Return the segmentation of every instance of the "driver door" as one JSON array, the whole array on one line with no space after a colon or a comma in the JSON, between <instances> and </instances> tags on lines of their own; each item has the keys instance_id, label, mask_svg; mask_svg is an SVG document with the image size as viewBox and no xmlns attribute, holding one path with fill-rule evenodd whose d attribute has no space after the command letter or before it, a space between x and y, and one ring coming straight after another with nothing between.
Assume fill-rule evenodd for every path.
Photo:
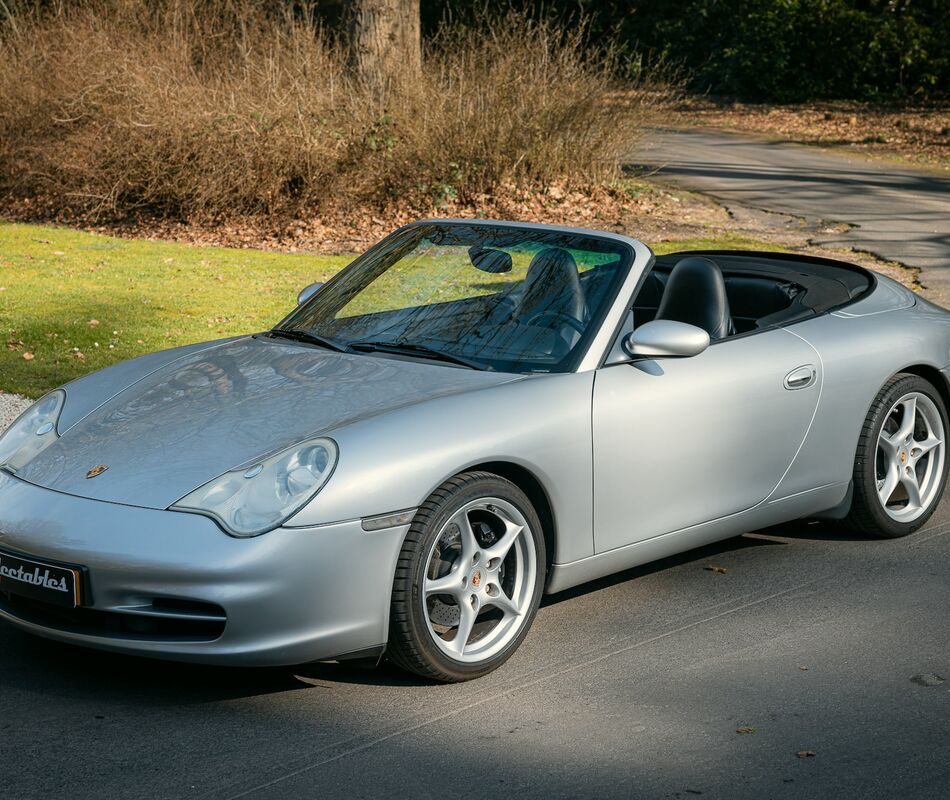
<instances>
[{"instance_id":1,"label":"driver door","mask_svg":"<svg viewBox=\"0 0 950 800\"><path fill-rule=\"evenodd\" d=\"M596 552L603 552L744 511L764 501L780 483L804 441L818 403L822 378L817 353L802 339L782 328L720 341L695 357L642 360L603 367L596 372L593 395L594 525ZM815 378L803 383L801 375L810 375Z\"/></svg>"}]
</instances>

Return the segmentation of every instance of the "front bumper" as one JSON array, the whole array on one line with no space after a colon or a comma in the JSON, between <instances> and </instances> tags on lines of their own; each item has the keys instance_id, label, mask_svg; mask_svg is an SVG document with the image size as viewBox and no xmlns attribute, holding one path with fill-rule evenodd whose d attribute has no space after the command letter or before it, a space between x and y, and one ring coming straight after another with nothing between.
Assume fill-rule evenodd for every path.
<instances>
[{"instance_id":1,"label":"front bumper","mask_svg":"<svg viewBox=\"0 0 950 800\"><path fill-rule=\"evenodd\" d=\"M0 617L21 628L52 639L126 653L188 661L249 666L291 665L379 649L387 641L389 606L395 566L408 526L365 532L357 520L307 528L281 528L256 538L238 539L224 534L211 519L196 515L139 508L86 499L47 490L0 472L0 549L36 559L63 562L88 568L87 596L77 614L47 614L0 591Z\"/></svg>"}]
</instances>

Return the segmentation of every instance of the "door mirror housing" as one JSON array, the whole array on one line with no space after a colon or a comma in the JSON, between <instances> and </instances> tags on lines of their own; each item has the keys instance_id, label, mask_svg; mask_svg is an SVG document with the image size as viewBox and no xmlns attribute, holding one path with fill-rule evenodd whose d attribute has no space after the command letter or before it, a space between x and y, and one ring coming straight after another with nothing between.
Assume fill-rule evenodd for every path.
<instances>
[{"instance_id":1,"label":"door mirror housing","mask_svg":"<svg viewBox=\"0 0 950 800\"><path fill-rule=\"evenodd\" d=\"M644 324L625 337L622 343L624 351L631 357L664 358L685 358L695 356L706 350L710 344L710 338L708 332L696 326L671 320L655 320Z\"/></svg>"},{"instance_id":2,"label":"door mirror housing","mask_svg":"<svg viewBox=\"0 0 950 800\"><path fill-rule=\"evenodd\" d=\"M325 285L321 282L317 282L309 285L299 292L297 299L298 306L304 304Z\"/></svg>"}]
</instances>

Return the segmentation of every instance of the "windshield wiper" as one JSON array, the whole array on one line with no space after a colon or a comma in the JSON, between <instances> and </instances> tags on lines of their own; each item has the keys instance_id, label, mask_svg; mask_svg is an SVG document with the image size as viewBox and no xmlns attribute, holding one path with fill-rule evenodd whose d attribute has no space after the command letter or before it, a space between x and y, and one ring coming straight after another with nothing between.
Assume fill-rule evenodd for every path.
<instances>
[{"instance_id":1,"label":"windshield wiper","mask_svg":"<svg viewBox=\"0 0 950 800\"><path fill-rule=\"evenodd\" d=\"M447 362L477 370L482 370L488 367L484 364L470 360L420 344L413 343L386 341L357 341L349 343L349 349L366 352L375 351L414 356Z\"/></svg>"},{"instance_id":2,"label":"windshield wiper","mask_svg":"<svg viewBox=\"0 0 950 800\"><path fill-rule=\"evenodd\" d=\"M268 332L269 336L307 343L313 344L338 352L348 352L348 348L344 345L332 339L308 332L300 330L282 329L273 329Z\"/></svg>"}]
</instances>

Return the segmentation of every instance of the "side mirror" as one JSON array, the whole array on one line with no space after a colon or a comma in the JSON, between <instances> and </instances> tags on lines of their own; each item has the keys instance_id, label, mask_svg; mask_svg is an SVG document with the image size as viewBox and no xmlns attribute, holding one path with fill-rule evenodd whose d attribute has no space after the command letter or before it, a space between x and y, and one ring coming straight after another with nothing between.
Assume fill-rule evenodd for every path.
<instances>
[{"instance_id":1,"label":"side mirror","mask_svg":"<svg viewBox=\"0 0 950 800\"><path fill-rule=\"evenodd\" d=\"M309 285L299 292L297 299L298 305L302 305L306 302L323 287L324 283L317 282Z\"/></svg>"},{"instance_id":2,"label":"side mirror","mask_svg":"<svg viewBox=\"0 0 950 800\"><path fill-rule=\"evenodd\" d=\"M656 320L644 324L624 338L622 345L627 354L633 357L647 357L654 358L677 357L683 358L698 355L710 346L710 335L703 329L689 324L668 320Z\"/></svg>"}]
</instances>

